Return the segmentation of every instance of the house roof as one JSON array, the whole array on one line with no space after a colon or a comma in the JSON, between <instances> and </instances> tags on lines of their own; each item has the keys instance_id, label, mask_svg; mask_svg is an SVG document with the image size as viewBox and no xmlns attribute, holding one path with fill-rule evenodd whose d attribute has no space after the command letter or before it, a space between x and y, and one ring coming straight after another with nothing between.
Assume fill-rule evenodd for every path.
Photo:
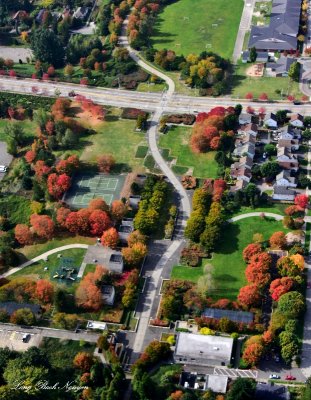
<instances>
[{"instance_id":1,"label":"house roof","mask_svg":"<svg viewBox=\"0 0 311 400\"><path fill-rule=\"evenodd\" d=\"M301 4L299 0L274 0L273 3L270 18L270 22L268 26L253 26L251 30L248 48L254 47L258 50L272 50L279 51L296 49L297 45L297 36L299 28L299 24L301 8Z\"/></svg>"},{"instance_id":2,"label":"house roof","mask_svg":"<svg viewBox=\"0 0 311 400\"><path fill-rule=\"evenodd\" d=\"M41 309L40 305L36 304L27 303L7 302L1 302L0 305L0 309L2 309L6 311L9 315L13 314L14 312L20 309L26 308L31 310L34 314L38 314L41 310Z\"/></svg>"},{"instance_id":3,"label":"house roof","mask_svg":"<svg viewBox=\"0 0 311 400\"><path fill-rule=\"evenodd\" d=\"M258 132L258 126L256 124L252 123L249 123L244 125L239 128L239 131L248 132L246 131L251 131Z\"/></svg>"},{"instance_id":4,"label":"house roof","mask_svg":"<svg viewBox=\"0 0 311 400\"><path fill-rule=\"evenodd\" d=\"M202 314L202 317L212 318L216 319L227 318L232 321L237 322L249 323L253 322L254 316L254 314L250 312L232 310L228 310L212 308L205 308Z\"/></svg>"},{"instance_id":5,"label":"house roof","mask_svg":"<svg viewBox=\"0 0 311 400\"><path fill-rule=\"evenodd\" d=\"M278 385L274 385L270 383L257 383L255 395L255 400L289 400L290 398L290 394L286 386Z\"/></svg>"},{"instance_id":6,"label":"house roof","mask_svg":"<svg viewBox=\"0 0 311 400\"><path fill-rule=\"evenodd\" d=\"M295 195L295 191L291 189L284 186L273 186L274 194L279 195Z\"/></svg>"},{"instance_id":7,"label":"house roof","mask_svg":"<svg viewBox=\"0 0 311 400\"><path fill-rule=\"evenodd\" d=\"M300 120L302 123L304 120L304 118L301 114L297 113L299 114L295 114L291 115L290 119L291 121Z\"/></svg>"},{"instance_id":8,"label":"house roof","mask_svg":"<svg viewBox=\"0 0 311 400\"><path fill-rule=\"evenodd\" d=\"M207 388L211 389L214 393L226 393L227 389L228 381L228 376L214 375L207 375Z\"/></svg>"},{"instance_id":9,"label":"house roof","mask_svg":"<svg viewBox=\"0 0 311 400\"><path fill-rule=\"evenodd\" d=\"M277 118L275 114L271 112L272 113L268 113L265 115L265 119L264 119L265 121L270 120L270 119L276 121L277 123Z\"/></svg>"},{"instance_id":10,"label":"house roof","mask_svg":"<svg viewBox=\"0 0 311 400\"><path fill-rule=\"evenodd\" d=\"M233 343L233 339L229 337L216 336L195 334L189 333L180 332L177 338L175 350L175 355L179 356L180 355L188 357L199 358L204 358L217 361L222 361L227 360L228 364L231 360L231 358Z\"/></svg>"},{"instance_id":11,"label":"house roof","mask_svg":"<svg viewBox=\"0 0 311 400\"><path fill-rule=\"evenodd\" d=\"M288 72L290 67L296 60L295 58L282 56L275 62L269 63L266 64L266 68L270 68L271 69L275 72L279 74L283 73Z\"/></svg>"},{"instance_id":12,"label":"house roof","mask_svg":"<svg viewBox=\"0 0 311 400\"><path fill-rule=\"evenodd\" d=\"M263 52L257 51L257 55L256 60L258 62L267 62L268 60L268 56L267 52ZM242 60L245 61L250 61L250 51L247 50L242 53Z\"/></svg>"}]
</instances>

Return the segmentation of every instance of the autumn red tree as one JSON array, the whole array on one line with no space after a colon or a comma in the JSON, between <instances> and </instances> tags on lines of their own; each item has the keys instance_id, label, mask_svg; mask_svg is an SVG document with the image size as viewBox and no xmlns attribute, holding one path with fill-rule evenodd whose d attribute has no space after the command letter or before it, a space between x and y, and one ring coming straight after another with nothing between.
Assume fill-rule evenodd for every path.
<instances>
[{"instance_id":1,"label":"autumn red tree","mask_svg":"<svg viewBox=\"0 0 311 400\"><path fill-rule=\"evenodd\" d=\"M47 72L48 76L50 77L54 77L55 75L55 70L54 65L53 67L52 65L48 67Z\"/></svg>"},{"instance_id":2,"label":"autumn red tree","mask_svg":"<svg viewBox=\"0 0 311 400\"><path fill-rule=\"evenodd\" d=\"M74 367L80 369L84 372L89 372L91 368L94 363L94 359L91 353L85 352L81 352L77 353L73 361Z\"/></svg>"},{"instance_id":3,"label":"autumn red tree","mask_svg":"<svg viewBox=\"0 0 311 400\"><path fill-rule=\"evenodd\" d=\"M95 210L109 211L109 207L105 201L101 198L97 198L93 199L89 202L88 209L92 211Z\"/></svg>"},{"instance_id":4,"label":"autumn red tree","mask_svg":"<svg viewBox=\"0 0 311 400\"><path fill-rule=\"evenodd\" d=\"M250 100L252 100L254 98L253 93L249 92L245 95L245 99Z\"/></svg>"},{"instance_id":5,"label":"autumn red tree","mask_svg":"<svg viewBox=\"0 0 311 400\"><path fill-rule=\"evenodd\" d=\"M261 245L257 243L250 243L243 251L243 259L247 262L249 262L250 259L253 255L261 253L262 249Z\"/></svg>"},{"instance_id":6,"label":"autumn red tree","mask_svg":"<svg viewBox=\"0 0 311 400\"><path fill-rule=\"evenodd\" d=\"M66 226L66 221L68 216L71 212L70 209L69 209L65 207L61 207L57 209L56 218L57 223L61 226L59 227L65 228Z\"/></svg>"},{"instance_id":7,"label":"autumn red tree","mask_svg":"<svg viewBox=\"0 0 311 400\"><path fill-rule=\"evenodd\" d=\"M303 209L307 208L309 199L307 195L305 194L297 194L295 198L294 203L302 209Z\"/></svg>"},{"instance_id":8,"label":"autumn red tree","mask_svg":"<svg viewBox=\"0 0 311 400\"><path fill-rule=\"evenodd\" d=\"M118 243L119 237L117 230L113 227L105 231L104 232L101 238L101 242L103 246L105 246L109 247L113 249L116 248Z\"/></svg>"},{"instance_id":9,"label":"autumn red tree","mask_svg":"<svg viewBox=\"0 0 311 400\"><path fill-rule=\"evenodd\" d=\"M114 219L119 221L120 220L123 218L126 213L127 209L126 205L120 200L114 200L111 205L111 214Z\"/></svg>"},{"instance_id":10,"label":"autumn red tree","mask_svg":"<svg viewBox=\"0 0 311 400\"><path fill-rule=\"evenodd\" d=\"M100 236L102 235L104 231L111 227L112 223L110 218L107 212L100 210L95 210L91 212L89 219L90 226L90 230L91 234L96 236Z\"/></svg>"},{"instance_id":11,"label":"autumn red tree","mask_svg":"<svg viewBox=\"0 0 311 400\"><path fill-rule=\"evenodd\" d=\"M64 193L69 189L71 185L71 181L70 177L66 174L64 173L60 175L55 174L57 173L53 173L48 176L47 185L49 194L56 199L57 199L61 198Z\"/></svg>"},{"instance_id":12,"label":"autumn red tree","mask_svg":"<svg viewBox=\"0 0 311 400\"><path fill-rule=\"evenodd\" d=\"M126 263L131 266L139 266L142 261L147 254L147 248L145 244L141 243L136 243L131 247L127 247L122 249L122 254Z\"/></svg>"},{"instance_id":13,"label":"autumn red tree","mask_svg":"<svg viewBox=\"0 0 311 400\"><path fill-rule=\"evenodd\" d=\"M54 291L54 287L52 283L50 281L43 279L41 279L37 281L36 286L35 296L40 302L47 303L51 303L53 300Z\"/></svg>"},{"instance_id":14,"label":"autumn red tree","mask_svg":"<svg viewBox=\"0 0 311 400\"><path fill-rule=\"evenodd\" d=\"M216 179L213 184L213 201L220 201L224 192L226 189L227 185L225 180L221 179Z\"/></svg>"},{"instance_id":15,"label":"autumn red tree","mask_svg":"<svg viewBox=\"0 0 311 400\"><path fill-rule=\"evenodd\" d=\"M65 98L60 97L56 99L51 109L52 115L53 115L55 119L63 119L65 115L67 115L68 112L70 108L71 102L70 100Z\"/></svg>"},{"instance_id":16,"label":"autumn red tree","mask_svg":"<svg viewBox=\"0 0 311 400\"><path fill-rule=\"evenodd\" d=\"M15 228L15 239L22 245L28 245L33 244L34 238L33 234L28 226L23 224L17 224Z\"/></svg>"},{"instance_id":17,"label":"autumn red tree","mask_svg":"<svg viewBox=\"0 0 311 400\"><path fill-rule=\"evenodd\" d=\"M302 211L301 207L300 207L296 205L292 205L288 207L285 210L285 214L289 216L291 216L295 214L300 211Z\"/></svg>"},{"instance_id":18,"label":"autumn red tree","mask_svg":"<svg viewBox=\"0 0 311 400\"><path fill-rule=\"evenodd\" d=\"M34 170L36 178L40 181L41 181L50 173L51 169L50 167L46 165L44 161L40 160L39 160L35 163L34 168Z\"/></svg>"},{"instance_id":19,"label":"autumn red tree","mask_svg":"<svg viewBox=\"0 0 311 400\"><path fill-rule=\"evenodd\" d=\"M286 240L285 233L281 231L279 231L274 233L273 233L270 238L269 241L271 248L282 249L284 249L286 246Z\"/></svg>"},{"instance_id":20,"label":"autumn red tree","mask_svg":"<svg viewBox=\"0 0 311 400\"><path fill-rule=\"evenodd\" d=\"M80 165L80 163L78 158L76 155L72 155L67 158L67 159L59 161L56 166L56 170L58 174L63 174L72 175L73 172L75 172L79 169Z\"/></svg>"},{"instance_id":21,"label":"autumn red tree","mask_svg":"<svg viewBox=\"0 0 311 400\"><path fill-rule=\"evenodd\" d=\"M46 215L42 215L34 214L30 216L30 222L32 226L33 230L38 236L38 237L46 239L50 239L53 237L54 233L54 223L50 217Z\"/></svg>"},{"instance_id":22,"label":"autumn red tree","mask_svg":"<svg viewBox=\"0 0 311 400\"><path fill-rule=\"evenodd\" d=\"M278 301L281 296L286 293L290 291L293 287L295 282L293 278L287 277L283 277L274 280L271 282L269 291L270 291L271 296L274 301Z\"/></svg>"},{"instance_id":23,"label":"autumn red tree","mask_svg":"<svg viewBox=\"0 0 311 400\"><path fill-rule=\"evenodd\" d=\"M242 358L243 358L244 362L248 364L249 366L253 366L257 365L264 353L264 348L261 344L257 343L253 343L246 347L245 347Z\"/></svg>"},{"instance_id":24,"label":"autumn red tree","mask_svg":"<svg viewBox=\"0 0 311 400\"><path fill-rule=\"evenodd\" d=\"M66 220L66 226L69 231L76 234L88 234L90 230L89 217L90 219L91 211L87 209L80 209L79 211L75 212L70 212L67 217Z\"/></svg>"},{"instance_id":25,"label":"autumn red tree","mask_svg":"<svg viewBox=\"0 0 311 400\"><path fill-rule=\"evenodd\" d=\"M45 129L47 134L50 136L54 134L55 130L55 125L53 121L52 120L48 120L45 125Z\"/></svg>"},{"instance_id":26,"label":"autumn red tree","mask_svg":"<svg viewBox=\"0 0 311 400\"><path fill-rule=\"evenodd\" d=\"M261 295L260 295L258 286L255 284L251 284L241 288L238 297L238 301L244 306L248 308L252 306L258 306L261 300Z\"/></svg>"},{"instance_id":27,"label":"autumn red tree","mask_svg":"<svg viewBox=\"0 0 311 400\"><path fill-rule=\"evenodd\" d=\"M109 154L103 154L97 158L97 163L99 171L105 173L109 173L111 169L115 164L115 160L113 156Z\"/></svg>"},{"instance_id":28,"label":"autumn red tree","mask_svg":"<svg viewBox=\"0 0 311 400\"><path fill-rule=\"evenodd\" d=\"M101 289L98 283L107 272L107 270L101 266L96 266L95 273L90 272L82 279L76 291L75 296L76 302L78 306L90 310L97 311L103 306L103 301Z\"/></svg>"},{"instance_id":29,"label":"autumn red tree","mask_svg":"<svg viewBox=\"0 0 311 400\"><path fill-rule=\"evenodd\" d=\"M270 330L268 330L263 333L262 338L263 344L267 346L268 345L269 345L273 342L274 338L274 333Z\"/></svg>"},{"instance_id":30,"label":"autumn red tree","mask_svg":"<svg viewBox=\"0 0 311 400\"><path fill-rule=\"evenodd\" d=\"M26 152L24 157L27 162L27 163L32 164L36 157L36 152L35 152L31 150L30 150Z\"/></svg>"},{"instance_id":31,"label":"autumn red tree","mask_svg":"<svg viewBox=\"0 0 311 400\"><path fill-rule=\"evenodd\" d=\"M268 99L268 95L266 93L262 93L262 95L261 93L258 99L262 101L267 101Z\"/></svg>"}]
</instances>

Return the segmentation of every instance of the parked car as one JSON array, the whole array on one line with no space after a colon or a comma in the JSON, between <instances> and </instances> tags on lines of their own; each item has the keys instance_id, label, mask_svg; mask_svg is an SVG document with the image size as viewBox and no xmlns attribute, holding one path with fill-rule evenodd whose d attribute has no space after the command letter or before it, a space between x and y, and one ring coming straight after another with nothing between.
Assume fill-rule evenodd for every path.
<instances>
[{"instance_id":1,"label":"parked car","mask_svg":"<svg viewBox=\"0 0 311 400\"><path fill-rule=\"evenodd\" d=\"M0 172L6 172L7 168L6 166L2 165L0 165Z\"/></svg>"},{"instance_id":2,"label":"parked car","mask_svg":"<svg viewBox=\"0 0 311 400\"><path fill-rule=\"evenodd\" d=\"M30 334L26 333L24 335L23 333L22 340L25 344L26 343L28 342L31 336Z\"/></svg>"},{"instance_id":3,"label":"parked car","mask_svg":"<svg viewBox=\"0 0 311 400\"><path fill-rule=\"evenodd\" d=\"M296 380L296 376L295 378L294 376L289 374L290 375L286 375L285 378L285 380L293 381Z\"/></svg>"},{"instance_id":4,"label":"parked car","mask_svg":"<svg viewBox=\"0 0 311 400\"><path fill-rule=\"evenodd\" d=\"M269 379L280 379L280 376L275 374L270 374L269 377Z\"/></svg>"}]
</instances>

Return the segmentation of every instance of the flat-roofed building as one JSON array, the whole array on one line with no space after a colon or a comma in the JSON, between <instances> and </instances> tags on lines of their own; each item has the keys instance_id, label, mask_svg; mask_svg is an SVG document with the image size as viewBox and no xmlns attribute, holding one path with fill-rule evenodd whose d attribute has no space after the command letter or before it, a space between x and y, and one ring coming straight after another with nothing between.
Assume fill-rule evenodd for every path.
<instances>
[{"instance_id":1,"label":"flat-roofed building","mask_svg":"<svg viewBox=\"0 0 311 400\"><path fill-rule=\"evenodd\" d=\"M176 363L199 365L206 366L224 366L231 363L233 343L233 339L229 337L216 336L195 334L180 332L177 337L174 355L174 359Z\"/></svg>"}]
</instances>

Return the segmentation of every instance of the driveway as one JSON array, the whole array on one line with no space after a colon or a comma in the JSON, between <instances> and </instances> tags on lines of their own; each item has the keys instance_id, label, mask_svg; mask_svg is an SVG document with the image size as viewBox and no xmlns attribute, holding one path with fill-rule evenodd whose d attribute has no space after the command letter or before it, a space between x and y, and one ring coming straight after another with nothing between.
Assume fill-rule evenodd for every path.
<instances>
[{"instance_id":1,"label":"driveway","mask_svg":"<svg viewBox=\"0 0 311 400\"><path fill-rule=\"evenodd\" d=\"M0 53L2 58L7 59L5 58L11 59L15 62L19 62L19 58L20 59L24 62L26 62L27 57L32 58L32 50L28 48L19 47L1 46L0 47Z\"/></svg>"}]
</instances>

